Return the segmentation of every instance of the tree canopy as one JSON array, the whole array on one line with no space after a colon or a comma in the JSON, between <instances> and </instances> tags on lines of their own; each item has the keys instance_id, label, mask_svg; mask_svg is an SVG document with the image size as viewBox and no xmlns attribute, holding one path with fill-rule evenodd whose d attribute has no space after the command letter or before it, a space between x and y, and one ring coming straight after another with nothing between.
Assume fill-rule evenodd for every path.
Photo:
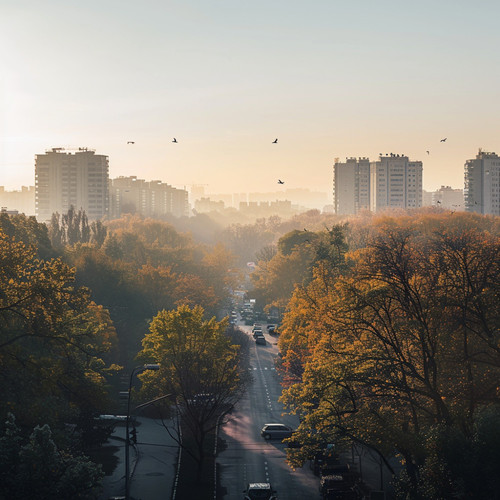
<instances>
[{"instance_id":1,"label":"tree canopy","mask_svg":"<svg viewBox=\"0 0 500 500\"><path fill-rule=\"evenodd\" d=\"M471 441L478 417L485 408L499 403L498 381L500 377L500 287L500 238L495 221L465 215L461 217L420 215L415 217L382 218L377 220L365 247L343 255L344 263L341 267L331 265L331 260L323 259L314 266L312 282L296 288L281 330L280 346L283 352L282 368L288 385L282 399L302 416L298 435L307 446L290 454L291 461L297 465L322 442L354 440L376 450L383 456L398 454L404 459L408 476L414 485L430 453L426 436L437 426L459 430Z\"/></svg>"}]
</instances>

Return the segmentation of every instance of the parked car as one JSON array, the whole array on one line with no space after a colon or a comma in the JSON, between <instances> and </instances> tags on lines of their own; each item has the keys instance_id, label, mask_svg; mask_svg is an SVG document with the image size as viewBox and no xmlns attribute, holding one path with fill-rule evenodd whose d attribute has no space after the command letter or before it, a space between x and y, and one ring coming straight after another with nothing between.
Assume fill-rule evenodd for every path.
<instances>
[{"instance_id":1,"label":"parked car","mask_svg":"<svg viewBox=\"0 0 500 500\"><path fill-rule=\"evenodd\" d=\"M261 431L261 436L267 440L274 439L280 439L280 440L291 437L293 432L291 428L283 424L279 423L269 423L265 424Z\"/></svg>"},{"instance_id":2,"label":"parked car","mask_svg":"<svg viewBox=\"0 0 500 500\"><path fill-rule=\"evenodd\" d=\"M273 490L271 484L266 482L267 483L249 483L246 490L244 490L245 495L244 500L277 500L276 491Z\"/></svg>"},{"instance_id":3,"label":"parked car","mask_svg":"<svg viewBox=\"0 0 500 500\"><path fill-rule=\"evenodd\" d=\"M264 335L257 335L256 334L255 339L256 344L265 345L267 345L266 339L265 339Z\"/></svg>"}]
</instances>

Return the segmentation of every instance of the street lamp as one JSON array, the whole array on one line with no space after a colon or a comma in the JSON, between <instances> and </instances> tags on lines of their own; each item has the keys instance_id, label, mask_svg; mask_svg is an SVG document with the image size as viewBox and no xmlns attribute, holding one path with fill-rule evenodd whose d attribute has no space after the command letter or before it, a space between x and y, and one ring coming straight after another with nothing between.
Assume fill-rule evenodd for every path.
<instances>
[{"instance_id":1,"label":"street lamp","mask_svg":"<svg viewBox=\"0 0 500 500\"><path fill-rule=\"evenodd\" d=\"M130 398L134 374L135 375L140 372L150 370L156 371L160 369L160 365L151 363L150 364L146 364L135 367L131 372L128 390L128 399L127 404L126 425L125 448L125 496L126 500L129 500L130 496L129 464L129 454L130 436L129 432L130 412Z\"/></svg>"}]
</instances>

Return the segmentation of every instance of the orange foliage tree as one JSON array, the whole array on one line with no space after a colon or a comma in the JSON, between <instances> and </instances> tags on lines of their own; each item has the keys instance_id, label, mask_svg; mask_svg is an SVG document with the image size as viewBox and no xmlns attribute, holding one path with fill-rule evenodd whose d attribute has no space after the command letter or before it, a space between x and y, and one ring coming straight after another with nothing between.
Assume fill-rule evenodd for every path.
<instances>
[{"instance_id":1,"label":"orange foliage tree","mask_svg":"<svg viewBox=\"0 0 500 500\"><path fill-rule=\"evenodd\" d=\"M445 214L376 219L366 247L347 255L343 273L330 272L325 260L315 267L312 283L296 289L283 325L280 345L283 352L283 369L290 385L284 392L283 400L302 416L298 437L306 446L290 454L291 463L299 464L323 442L340 441L345 438L359 442L380 452L381 457L398 453L404 457L410 476L415 476L415 468L425 460L425 435L435 424L458 428L466 435L472 435L476 416L480 408L499 402L500 358L500 244L498 221L470 215Z\"/></svg>"}]
</instances>

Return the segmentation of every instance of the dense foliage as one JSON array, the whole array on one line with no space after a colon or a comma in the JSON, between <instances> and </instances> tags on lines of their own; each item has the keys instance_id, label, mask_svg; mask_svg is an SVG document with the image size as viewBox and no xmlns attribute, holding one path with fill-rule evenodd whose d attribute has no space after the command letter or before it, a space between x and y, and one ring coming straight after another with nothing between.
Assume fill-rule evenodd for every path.
<instances>
[{"instance_id":1,"label":"dense foliage","mask_svg":"<svg viewBox=\"0 0 500 500\"><path fill-rule=\"evenodd\" d=\"M99 482L103 475L101 469L84 456L71 454L66 451L59 450L52 438L52 434L48 425L35 427L31 435L27 439L22 436L19 429L16 425L14 415L8 414L4 430L0 435L0 498L12 500L44 500L63 499L90 500L98 498L99 488Z\"/></svg>"},{"instance_id":2,"label":"dense foliage","mask_svg":"<svg viewBox=\"0 0 500 500\"><path fill-rule=\"evenodd\" d=\"M187 448L186 451L191 454L198 464L198 477L201 477L205 454L205 441L209 433L215 429L221 417L230 410L242 395L248 371L243 369L239 363L240 353L239 346L231 343L231 339L225 333L227 326L226 318L218 323L214 317L205 321L203 309L199 306L192 308L184 304L174 311L161 311L151 322L150 331L144 338L140 358L149 362L153 361L160 364L159 372L145 372L141 377L143 384L142 395L148 395L150 399L168 394L175 400L180 415L184 433L190 434L181 441L191 441L196 444L194 448Z\"/></svg>"},{"instance_id":3,"label":"dense foliage","mask_svg":"<svg viewBox=\"0 0 500 500\"><path fill-rule=\"evenodd\" d=\"M257 293L262 287L259 283L272 281L275 266L297 253L309 261L312 277L304 265L294 272L293 292L281 330L280 346L283 355L281 367L286 388L282 399L302 417L297 437L304 446L289 453L290 462L296 465L311 457L325 442L357 442L376 451L382 459L399 456L404 464L407 480L399 483L401 496L409 495L413 498L442 498L438 492L444 487L439 481L447 477L448 491L460 498L483 498L484 491L490 491L496 479L480 474L481 461L472 462L468 471L453 464L468 459L470 450L487 454L497 467L500 463L499 449L486 444L484 434L490 432L492 444L498 439L490 422L498 418L500 367L500 244L498 220L466 214L422 214L409 217L384 217L352 224L350 228L337 228L335 237L318 252L320 240L325 242L326 233L291 244L283 242L277 255L262 265L256 276ZM466 480L466 474L474 474L486 481L480 489L475 481ZM440 474L428 474L438 462ZM352 251L348 252L347 241L355 242Z\"/></svg>"}]
</instances>

